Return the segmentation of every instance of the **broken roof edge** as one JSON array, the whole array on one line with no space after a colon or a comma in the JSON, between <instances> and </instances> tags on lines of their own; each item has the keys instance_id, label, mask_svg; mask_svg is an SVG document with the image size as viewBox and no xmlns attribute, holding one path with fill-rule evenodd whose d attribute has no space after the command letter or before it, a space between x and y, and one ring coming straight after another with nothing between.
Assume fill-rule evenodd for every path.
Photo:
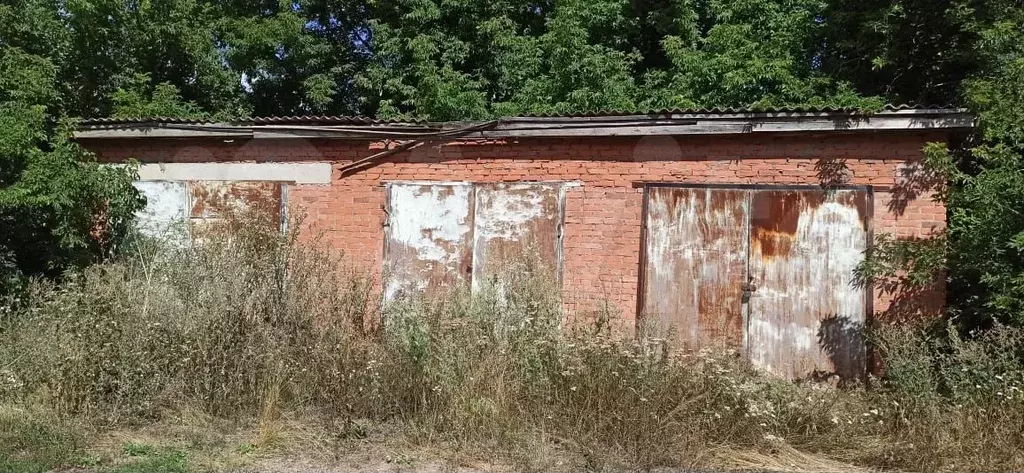
<instances>
[{"instance_id":1,"label":"broken roof edge","mask_svg":"<svg viewBox=\"0 0 1024 473\"><path fill-rule=\"evenodd\" d=\"M520 116L489 121L459 122L393 122L351 117L264 117L235 122L209 123L160 118L148 119L84 120L73 135L77 139L198 138L282 139L297 138L376 140L389 139L409 139L413 140L594 137L734 134L757 133L964 130L974 128L974 117L962 108L887 108L873 113L843 110L805 111L788 110L762 111L730 110L668 111L639 114Z\"/></svg>"}]
</instances>

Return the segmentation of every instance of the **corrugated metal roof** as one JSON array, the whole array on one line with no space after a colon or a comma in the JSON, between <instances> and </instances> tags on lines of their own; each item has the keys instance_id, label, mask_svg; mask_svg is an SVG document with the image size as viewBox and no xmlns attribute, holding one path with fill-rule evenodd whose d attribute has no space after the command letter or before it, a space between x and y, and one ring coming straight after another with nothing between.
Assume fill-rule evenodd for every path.
<instances>
[{"instance_id":1,"label":"corrugated metal roof","mask_svg":"<svg viewBox=\"0 0 1024 473\"><path fill-rule=\"evenodd\" d=\"M242 117L234 119L222 120L203 118L153 117L115 117L82 119L81 125L106 125L156 123L163 124L214 124L221 123L234 125L257 124L313 124L336 125L380 125L389 124L393 125L404 124L423 124L424 120L405 120L383 119L361 116L343 116L310 115L306 116L270 116Z\"/></svg>"},{"instance_id":2,"label":"corrugated metal roof","mask_svg":"<svg viewBox=\"0 0 1024 473\"><path fill-rule=\"evenodd\" d=\"M574 113L541 113L524 115L524 117L586 117L609 116L638 115L723 115L734 114L738 115L751 114L805 114L809 115L832 114L852 114L861 113L861 109L850 107L812 107L790 106L778 106L774 107L724 107L702 108L678 108L651 110L599 110ZM951 105L895 104L887 104L882 107L882 112L891 112L913 110L943 110L954 111L959 109Z\"/></svg>"},{"instance_id":3,"label":"corrugated metal roof","mask_svg":"<svg viewBox=\"0 0 1024 473\"><path fill-rule=\"evenodd\" d=\"M362 116L307 115L309 116L267 116L245 117L227 120L199 119L168 117L141 117L95 118L81 120L81 125L170 124L214 124L221 123L231 125L282 125L291 124L314 125L422 125L429 122L425 120L414 120L384 119ZM725 115L770 114L812 115L835 114L856 114L861 112L857 108L825 107L717 107L713 108L641 110L596 110L573 113L541 113L520 115L524 118L572 118L653 115ZM957 111L958 109L950 105L888 104L883 107L882 112L892 112L914 110Z\"/></svg>"}]
</instances>

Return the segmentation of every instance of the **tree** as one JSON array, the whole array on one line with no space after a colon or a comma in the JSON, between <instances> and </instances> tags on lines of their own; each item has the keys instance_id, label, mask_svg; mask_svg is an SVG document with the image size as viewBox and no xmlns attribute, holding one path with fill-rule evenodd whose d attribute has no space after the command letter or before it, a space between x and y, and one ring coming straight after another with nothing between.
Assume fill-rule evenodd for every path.
<instances>
[{"instance_id":1,"label":"tree","mask_svg":"<svg viewBox=\"0 0 1024 473\"><path fill-rule=\"evenodd\" d=\"M974 51L979 62L979 69L965 82L964 97L977 115L979 128L971 150L946 154L946 171L954 183L949 196L949 265L951 272L951 296L955 315L968 327L985 327L994 322L1024 326L1024 111L1020 108L1024 100L1024 9L1015 1L998 0L985 3L979 13L980 22L975 26L978 36Z\"/></svg>"},{"instance_id":2,"label":"tree","mask_svg":"<svg viewBox=\"0 0 1024 473\"><path fill-rule=\"evenodd\" d=\"M667 63L665 67L650 69L645 73L642 103L645 108L737 107L824 106L878 109L884 100L876 96L859 94L840 77L830 76L821 70L823 59L819 41L831 19L825 16L828 3L822 0L769 1L765 0L741 0L737 1L682 2L673 5L677 20L675 27L660 42Z\"/></svg>"},{"instance_id":3,"label":"tree","mask_svg":"<svg viewBox=\"0 0 1024 473\"><path fill-rule=\"evenodd\" d=\"M124 168L102 167L90 160L81 148L67 140L69 129L61 114L56 65L49 59L33 52L61 50L64 38L45 28L33 29L39 25L53 26L56 22L54 12L31 2L0 6L0 74L0 125L5 131L0 137L0 231L0 296L10 295L19 289L27 276L56 276L66 269L91 263L109 253L127 233L132 215L141 202L131 186L131 171Z\"/></svg>"}]
</instances>

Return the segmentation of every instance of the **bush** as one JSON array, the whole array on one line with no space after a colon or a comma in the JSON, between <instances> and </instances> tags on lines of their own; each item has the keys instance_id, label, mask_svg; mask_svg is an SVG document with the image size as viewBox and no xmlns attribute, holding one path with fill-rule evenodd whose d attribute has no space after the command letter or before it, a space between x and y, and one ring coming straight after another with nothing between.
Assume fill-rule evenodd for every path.
<instances>
[{"instance_id":1,"label":"bush","mask_svg":"<svg viewBox=\"0 0 1024 473\"><path fill-rule=\"evenodd\" d=\"M138 241L131 256L70 274L62 284L35 282L30 299L0 333L0 378L0 398L45 401L61 412L112 426L151 421L177 411L197 409L227 419L259 418L258 445L273 441L277 419L290 410L311 413L342 436L363 437L367 423L398 423L415 442L451 444L510 456L548 446L575 452L586 467L745 466L755 458L787 458L804 463L812 455L865 465L921 469L1014 469L1024 465L1017 446L1024 444L1021 359L1024 331L1004 327L972 337L961 337L952 328L938 332L886 326L873 336L887 363L887 375L867 388L791 383L762 376L732 350L713 347L695 353L677 351L653 339L637 339L609 329L610 312L578 319L564 312L560 293L545 271L527 254L476 295L457 291L437 297L396 300L381 309L370 277L352 270L313 239L265 231L273 226L256 216L203 234L202 244L174 248Z\"/></svg>"},{"instance_id":2,"label":"bush","mask_svg":"<svg viewBox=\"0 0 1024 473\"><path fill-rule=\"evenodd\" d=\"M207 237L202 245L183 248L162 248L139 241L133 257L71 273L59 287L38 283L32 305L12 321L5 345L15 362L14 375L30 390L45 389L62 411L105 417L110 421L152 418L162 410L192 403L214 414L229 415L256 410L271 385L287 379L285 396L298 400L318 396L326 377L338 374L316 365L344 355L355 321L361 321L368 307L369 287L367 279L354 276L343 281L341 262L312 245L296 245L296 233L280 236L258 231L267 227L255 221L230 238Z\"/></svg>"},{"instance_id":3,"label":"bush","mask_svg":"<svg viewBox=\"0 0 1024 473\"><path fill-rule=\"evenodd\" d=\"M886 405L887 428L883 433L895 441L884 462L892 466L911 464L923 469L996 470L1020 468L1024 461L1021 448L1024 441L1024 328L1000 326L964 337L952 323L940 329L910 329L896 326L884 327L875 334L876 343L885 361L886 375L876 395L879 405Z\"/></svg>"}]
</instances>

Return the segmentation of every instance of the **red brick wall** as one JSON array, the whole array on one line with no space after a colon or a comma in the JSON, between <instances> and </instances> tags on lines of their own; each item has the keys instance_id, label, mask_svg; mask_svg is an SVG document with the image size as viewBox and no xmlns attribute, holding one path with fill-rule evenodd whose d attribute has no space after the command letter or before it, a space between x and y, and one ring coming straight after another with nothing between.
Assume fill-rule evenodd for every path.
<instances>
[{"instance_id":1,"label":"red brick wall","mask_svg":"<svg viewBox=\"0 0 1024 473\"><path fill-rule=\"evenodd\" d=\"M158 139L84 141L105 162L134 158L147 162L266 161L331 161L335 164L331 185L298 185L290 191L291 202L307 211L307 225L323 234L335 246L346 251L349 259L379 274L383 243L384 182L391 180L426 180L486 182L532 180L579 181L582 185L568 191L564 234L565 290L577 309L586 309L605 297L619 308L629 324L636 310L641 220L642 191L635 183L655 181L734 184L819 184L819 163L844 161L849 184L874 186L874 233L887 232L900 237L925 237L945 227L945 207L930 200L930 191L915 189L904 177L913 173L925 142L946 140L942 133L886 133L812 134L776 134L627 138L541 139L489 142L466 141L429 145L394 155L376 165L342 177L339 167L382 150L382 143L317 140L252 140L235 142ZM876 296L875 310L886 309L889 301Z\"/></svg>"}]
</instances>

